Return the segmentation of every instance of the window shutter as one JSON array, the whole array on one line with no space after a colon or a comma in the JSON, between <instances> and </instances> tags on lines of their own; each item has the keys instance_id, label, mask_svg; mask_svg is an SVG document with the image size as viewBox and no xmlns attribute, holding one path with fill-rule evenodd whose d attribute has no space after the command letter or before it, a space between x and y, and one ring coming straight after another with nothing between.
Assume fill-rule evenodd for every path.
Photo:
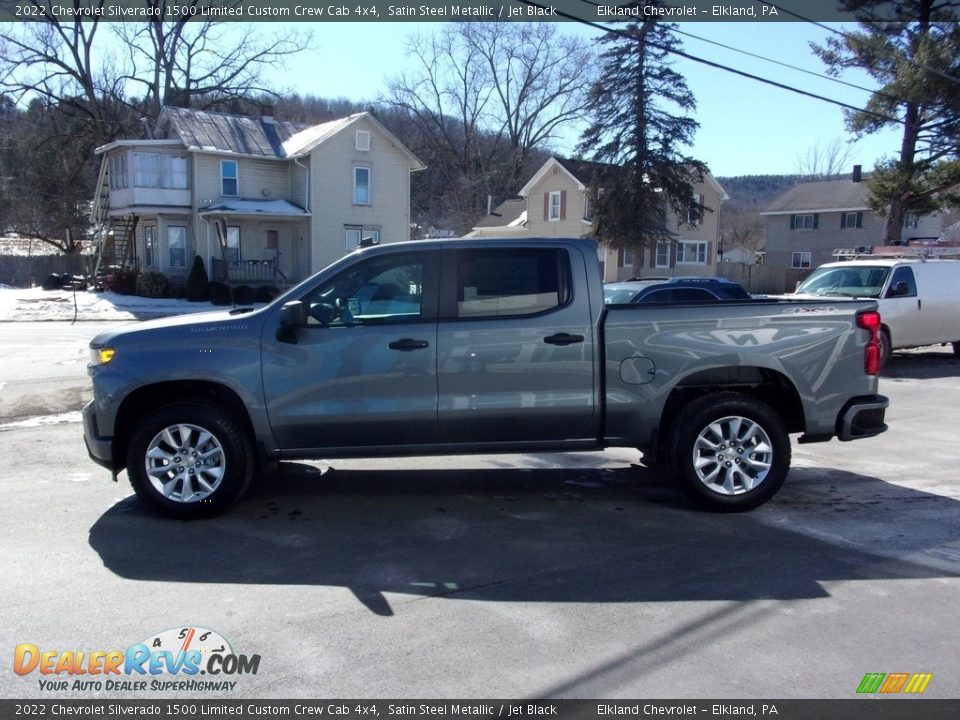
<instances>
[{"instance_id":1,"label":"window shutter","mask_svg":"<svg viewBox=\"0 0 960 720\"><path fill-rule=\"evenodd\" d=\"M790 229L792 230L796 229L796 215L791 215L790 218Z\"/></svg>"},{"instance_id":2,"label":"window shutter","mask_svg":"<svg viewBox=\"0 0 960 720\"><path fill-rule=\"evenodd\" d=\"M847 225L847 214L845 213L841 213L841 229L846 229Z\"/></svg>"},{"instance_id":3,"label":"window shutter","mask_svg":"<svg viewBox=\"0 0 960 720\"><path fill-rule=\"evenodd\" d=\"M669 261L669 266L671 269L675 268L677 259L677 255L680 247L679 242L670 242L671 250Z\"/></svg>"},{"instance_id":4,"label":"window shutter","mask_svg":"<svg viewBox=\"0 0 960 720\"><path fill-rule=\"evenodd\" d=\"M818 229L819 214L814 214L813 219L813 227L814 229Z\"/></svg>"},{"instance_id":5,"label":"window shutter","mask_svg":"<svg viewBox=\"0 0 960 720\"><path fill-rule=\"evenodd\" d=\"M707 265L714 264L713 255L713 241L708 241L706 248L706 256L705 260Z\"/></svg>"},{"instance_id":6,"label":"window shutter","mask_svg":"<svg viewBox=\"0 0 960 720\"><path fill-rule=\"evenodd\" d=\"M703 222L705 196L702 194L698 194L697 197L698 201L697 216L697 225L701 225Z\"/></svg>"},{"instance_id":7,"label":"window shutter","mask_svg":"<svg viewBox=\"0 0 960 720\"><path fill-rule=\"evenodd\" d=\"M560 220L565 220L566 210L566 197L567 193L564 189L560 193Z\"/></svg>"},{"instance_id":8,"label":"window shutter","mask_svg":"<svg viewBox=\"0 0 960 720\"><path fill-rule=\"evenodd\" d=\"M650 261L649 265L652 269L656 267L656 243L654 246L650 248Z\"/></svg>"},{"instance_id":9,"label":"window shutter","mask_svg":"<svg viewBox=\"0 0 960 720\"><path fill-rule=\"evenodd\" d=\"M549 218L549 192L544 192L543 215L543 220L548 222Z\"/></svg>"},{"instance_id":10,"label":"window shutter","mask_svg":"<svg viewBox=\"0 0 960 720\"><path fill-rule=\"evenodd\" d=\"M863 213L862 212L858 212L856 216L856 228L860 229L862 226Z\"/></svg>"},{"instance_id":11,"label":"window shutter","mask_svg":"<svg viewBox=\"0 0 960 720\"><path fill-rule=\"evenodd\" d=\"M636 267L643 268L645 263L645 248L642 247L634 251L635 263Z\"/></svg>"}]
</instances>

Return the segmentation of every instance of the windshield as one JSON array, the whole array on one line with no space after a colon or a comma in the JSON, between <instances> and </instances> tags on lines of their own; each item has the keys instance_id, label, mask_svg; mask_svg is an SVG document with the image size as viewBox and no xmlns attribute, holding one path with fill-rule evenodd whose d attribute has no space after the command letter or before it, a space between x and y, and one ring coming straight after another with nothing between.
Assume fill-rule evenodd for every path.
<instances>
[{"instance_id":1,"label":"windshield","mask_svg":"<svg viewBox=\"0 0 960 720\"><path fill-rule=\"evenodd\" d=\"M879 297L882 288L890 270L888 267L863 265L865 266L820 267L797 287L797 294L810 294L814 295L875 298Z\"/></svg>"},{"instance_id":2,"label":"windshield","mask_svg":"<svg viewBox=\"0 0 960 720\"><path fill-rule=\"evenodd\" d=\"M604 288L605 304L627 304L631 302L638 292L638 289L630 288Z\"/></svg>"}]
</instances>

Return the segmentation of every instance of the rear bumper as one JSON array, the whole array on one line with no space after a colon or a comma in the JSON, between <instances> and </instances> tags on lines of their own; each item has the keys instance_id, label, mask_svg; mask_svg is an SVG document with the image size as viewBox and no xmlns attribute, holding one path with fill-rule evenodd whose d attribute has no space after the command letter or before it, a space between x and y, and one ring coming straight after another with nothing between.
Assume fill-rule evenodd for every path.
<instances>
[{"instance_id":1,"label":"rear bumper","mask_svg":"<svg viewBox=\"0 0 960 720\"><path fill-rule=\"evenodd\" d=\"M84 433L84 439L89 456L97 463L113 472L117 470L113 459L112 438L103 437L99 435L96 419L95 406L92 400L82 410Z\"/></svg>"},{"instance_id":2,"label":"rear bumper","mask_svg":"<svg viewBox=\"0 0 960 720\"><path fill-rule=\"evenodd\" d=\"M838 417L837 426L837 436L840 441L847 441L872 437L887 430L887 426L884 422L886 410L889 404L888 398L881 395L854 398L845 405Z\"/></svg>"}]
</instances>

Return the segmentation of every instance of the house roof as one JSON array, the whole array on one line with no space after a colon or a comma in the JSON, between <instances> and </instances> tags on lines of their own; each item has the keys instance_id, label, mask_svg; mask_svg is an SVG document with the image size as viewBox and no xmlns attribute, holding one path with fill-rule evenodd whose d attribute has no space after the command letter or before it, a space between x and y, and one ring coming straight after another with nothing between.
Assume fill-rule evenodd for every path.
<instances>
[{"instance_id":1,"label":"house roof","mask_svg":"<svg viewBox=\"0 0 960 720\"><path fill-rule=\"evenodd\" d=\"M870 209L867 200L869 189L864 182L855 183L848 179L801 183L790 188L774 200L771 204L761 215L783 214L801 212L860 211Z\"/></svg>"},{"instance_id":2,"label":"house roof","mask_svg":"<svg viewBox=\"0 0 960 720\"><path fill-rule=\"evenodd\" d=\"M201 215L256 215L304 217L311 215L305 209L286 200L277 199L269 200L245 199L237 199L218 202L198 209Z\"/></svg>"},{"instance_id":3,"label":"house roof","mask_svg":"<svg viewBox=\"0 0 960 720\"><path fill-rule=\"evenodd\" d=\"M526 220L527 202L526 198L511 198L502 203L489 214L479 221L474 227L479 228L508 227L517 227L522 225Z\"/></svg>"},{"instance_id":4,"label":"house roof","mask_svg":"<svg viewBox=\"0 0 960 720\"><path fill-rule=\"evenodd\" d=\"M250 156L280 158L285 157L283 144L304 127L286 122L265 120L265 118L171 107L163 107L163 117L170 122L173 131L191 151L219 152Z\"/></svg>"}]
</instances>

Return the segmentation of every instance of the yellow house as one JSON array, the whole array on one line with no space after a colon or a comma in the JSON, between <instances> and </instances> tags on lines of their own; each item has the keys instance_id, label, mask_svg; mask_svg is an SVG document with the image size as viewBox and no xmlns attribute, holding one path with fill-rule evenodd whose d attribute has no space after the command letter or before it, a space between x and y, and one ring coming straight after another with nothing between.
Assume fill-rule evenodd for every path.
<instances>
[{"instance_id":1,"label":"yellow house","mask_svg":"<svg viewBox=\"0 0 960 720\"><path fill-rule=\"evenodd\" d=\"M471 231L469 237L593 237L590 201L590 186L597 164L583 161L550 157L519 192L520 197L507 200L480 221ZM686 218L675 218L672 226L677 237L641 251L629 251L600 248L599 258L604 268L604 281L615 281L634 277L715 276L719 241L720 205L730 197L708 171L700 182L692 182L691 207L704 208L704 212L693 212Z\"/></svg>"}]
</instances>

